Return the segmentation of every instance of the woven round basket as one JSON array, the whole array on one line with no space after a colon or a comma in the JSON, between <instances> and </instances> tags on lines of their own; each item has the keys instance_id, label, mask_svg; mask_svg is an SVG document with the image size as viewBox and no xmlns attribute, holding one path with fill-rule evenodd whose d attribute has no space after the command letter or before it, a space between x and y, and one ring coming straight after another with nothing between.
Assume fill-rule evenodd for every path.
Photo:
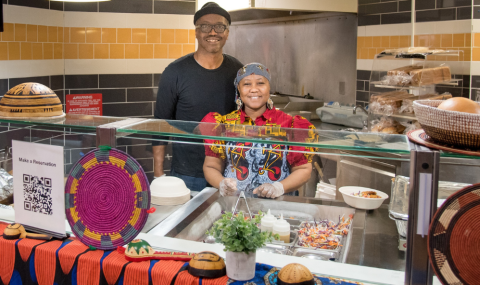
<instances>
[{"instance_id":1,"label":"woven round basket","mask_svg":"<svg viewBox=\"0 0 480 285\"><path fill-rule=\"evenodd\" d=\"M480 115L453 111L441 110L437 108L444 100L418 100L413 102L413 105L416 117L427 135L431 137L432 139L441 143L458 147L472 149L476 149L480 148Z\"/></svg>"},{"instance_id":2,"label":"woven round basket","mask_svg":"<svg viewBox=\"0 0 480 285\"><path fill-rule=\"evenodd\" d=\"M142 168L137 161L127 154L119 150L102 147L87 153L72 167L65 186L65 205L67 219L76 238L85 244L103 250L110 250L129 243L140 233L147 220L150 203L150 192L148 180Z\"/></svg>"},{"instance_id":3,"label":"woven round basket","mask_svg":"<svg viewBox=\"0 0 480 285\"><path fill-rule=\"evenodd\" d=\"M438 210L435 215L430 226L428 237L428 247L429 257L435 272L442 284L479 284L480 274L480 184L475 184L462 189L450 196Z\"/></svg>"},{"instance_id":4,"label":"woven round basket","mask_svg":"<svg viewBox=\"0 0 480 285\"><path fill-rule=\"evenodd\" d=\"M58 118L60 116L64 117L62 103L56 94L48 87L39 83L28 82L17 85L9 90L0 100L0 116L4 118L23 119L49 117L54 117Z\"/></svg>"}]
</instances>

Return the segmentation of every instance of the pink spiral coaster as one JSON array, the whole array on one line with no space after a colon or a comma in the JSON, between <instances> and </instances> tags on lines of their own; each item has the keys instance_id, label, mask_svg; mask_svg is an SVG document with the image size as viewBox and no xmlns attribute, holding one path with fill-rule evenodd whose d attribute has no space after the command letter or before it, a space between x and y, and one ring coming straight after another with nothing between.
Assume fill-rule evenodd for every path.
<instances>
[{"instance_id":1,"label":"pink spiral coaster","mask_svg":"<svg viewBox=\"0 0 480 285\"><path fill-rule=\"evenodd\" d=\"M65 188L65 202L67 219L75 236L85 244L104 250L110 250L129 243L138 235L147 221L150 204L150 192L148 180L143 170L136 160L124 152L106 147L90 151L75 164L69 174Z\"/></svg>"}]
</instances>

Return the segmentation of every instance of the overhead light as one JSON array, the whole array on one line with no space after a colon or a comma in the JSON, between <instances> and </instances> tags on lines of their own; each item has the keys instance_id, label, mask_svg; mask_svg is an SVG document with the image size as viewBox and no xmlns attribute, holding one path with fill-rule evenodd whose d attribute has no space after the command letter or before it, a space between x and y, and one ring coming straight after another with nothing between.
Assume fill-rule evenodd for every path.
<instances>
[{"instance_id":1,"label":"overhead light","mask_svg":"<svg viewBox=\"0 0 480 285\"><path fill-rule=\"evenodd\" d=\"M65 2L97 2L112 1L110 0L51 0L49 1Z\"/></svg>"}]
</instances>

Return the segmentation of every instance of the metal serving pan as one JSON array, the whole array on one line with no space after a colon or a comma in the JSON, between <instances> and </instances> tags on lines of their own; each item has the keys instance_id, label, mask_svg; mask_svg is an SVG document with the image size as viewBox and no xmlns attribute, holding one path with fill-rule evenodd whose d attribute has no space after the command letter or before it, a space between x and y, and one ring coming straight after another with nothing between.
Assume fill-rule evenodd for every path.
<instances>
[{"instance_id":1,"label":"metal serving pan","mask_svg":"<svg viewBox=\"0 0 480 285\"><path fill-rule=\"evenodd\" d=\"M206 238L205 232L210 229L215 221L221 218L222 211L230 211L235 205L237 197L233 196L229 197L224 197L212 195L201 200L203 194L198 197L195 197L182 208L159 225L152 233L160 235L195 241L202 241ZM323 219L336 220L340 216L354 214L355 210L352 208L313 204L282 201L269 199L247 198L249 207L252 213L265 212L270 208L272 215L279 216L282 214L291 225L291 230L297 230L301 221L310 221ZM351 234L350 230L348 238L344 238L344 245L340 250L340 255L337 261L345 263ZM244 200L241 200L237 209L243 211L247 211ZM290 245L285 244L280 246L286 247ZM271 248L270 243L266 248Z\"/></svg>"}]
</instances>

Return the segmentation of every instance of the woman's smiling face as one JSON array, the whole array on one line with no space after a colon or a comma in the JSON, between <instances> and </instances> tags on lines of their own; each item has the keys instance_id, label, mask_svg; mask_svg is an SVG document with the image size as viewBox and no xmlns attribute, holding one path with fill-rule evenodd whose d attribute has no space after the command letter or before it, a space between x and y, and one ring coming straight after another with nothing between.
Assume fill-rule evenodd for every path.
<instances>
[{"instance_id":1,"label":"woman's smiling face","mask_svg":"<svg viewBox=\"0 0 480 285\"><path fill-rule=\"evenodd\" d=\"M240 94L240 98L245 106L245 107L253 110L257 110L263 107L266 108L266 104L270 96L270 86L269 81L265 77L260 75L252 74L242 79L238 85L238 89Z\"/></svg>"}]
</instances>

